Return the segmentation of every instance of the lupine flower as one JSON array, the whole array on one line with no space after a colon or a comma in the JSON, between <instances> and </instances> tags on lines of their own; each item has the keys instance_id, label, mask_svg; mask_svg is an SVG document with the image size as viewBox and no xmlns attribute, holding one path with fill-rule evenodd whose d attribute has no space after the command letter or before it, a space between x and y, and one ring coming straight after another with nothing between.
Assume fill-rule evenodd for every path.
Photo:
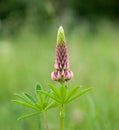
<instances>
[{"instance_id":1,"label":"lupine flower","mask_svg":"<svg viewBox=\"0 0 119 130\"><path fill-rule=\"evenodd\" d=\"M73 75L73 72L69 70L68 56L68 52L66 43L65 38L64 31L62 26L60 26L57 34L57 38L56 51L56 59L54 67L56 70L57 71L52 72L51 75L52 80L58 81L60 82L64 82L69 80L72 79Z\"/></svg>"}]
</instances>

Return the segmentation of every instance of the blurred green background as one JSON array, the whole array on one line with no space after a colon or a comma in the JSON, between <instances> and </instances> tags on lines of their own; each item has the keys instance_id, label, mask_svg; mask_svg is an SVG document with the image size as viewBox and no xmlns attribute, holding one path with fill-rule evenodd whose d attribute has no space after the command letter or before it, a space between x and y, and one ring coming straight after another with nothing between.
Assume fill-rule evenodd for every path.
<instances>
[{"instance_id":1,"label":"blurred green background","mask_svg":"<svg viewBox=\"0 0 119 130\"><path fill-rule=\"evenodd\" d=\"M68 105L66 109L66 130L119 130L119 57L119 0L110 0L106 1L100 0L62 0L33 0L0 0L0 130L45 130L42 115L21 121L15 120L21 115L31 111L10 101L16 98L12 93L18 92L16 93L28 92L34 95L34 87L37 82L39 82L43 85L45 89L48 89L47 85L48 83L57 84L50 79L51 72L54 71L55 53L56 36L57 30L60 25L64 27L69 53L70 68L74 73L74 78L69 82L69 87L72 87L76 85L80 85L84 87L94 87L92 91L73 102ZM47 112L49 123L51 130L59 130L58 122L59 120L57 117L59 116L58 109L54 109Z\"/></svg>"}]
</instances>

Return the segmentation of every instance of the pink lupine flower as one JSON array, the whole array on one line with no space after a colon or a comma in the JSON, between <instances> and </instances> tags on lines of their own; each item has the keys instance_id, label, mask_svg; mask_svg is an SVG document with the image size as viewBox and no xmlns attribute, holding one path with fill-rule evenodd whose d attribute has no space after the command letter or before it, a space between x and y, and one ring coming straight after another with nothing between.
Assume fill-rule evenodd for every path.
<instances>
[{"instance_id":1,"label":"pink lupine flower","mask_svg":"<svg viewBox=\"0 0 119 130\"><path fill-rule=\"evenodd\" d=\"M52 72L51 75L52 80L59 81L61 78L60 72L58 71L54 72Z\"/></svg>"},{"instance_id":2,"label":"pink lupine flower","mask_svg":"<svg viewBox=\"0 0 119 130\"><path fill-rule=\"evenodd\" d=\"M71 71L65 71L64 76L65 80L69 80L73 78L73 72Z\"/></svg>"},{"instance_id":3,"label":"pink lupine flower","mask_svg":"<svg viewBox=\"0 0 119 130\"><path fill-rule=\"evenodd\" d=\"M72 79L73 77L73 72L69 70L68 56L68 52L66 43L65 38L64 31L62 26L60 26L58 32L57 37L56 52L56 59L54 67L56 70L56 71L51 73L51 76L52 80L58 81L60 82L64 82Z\"/></svg>"}]
</instances>

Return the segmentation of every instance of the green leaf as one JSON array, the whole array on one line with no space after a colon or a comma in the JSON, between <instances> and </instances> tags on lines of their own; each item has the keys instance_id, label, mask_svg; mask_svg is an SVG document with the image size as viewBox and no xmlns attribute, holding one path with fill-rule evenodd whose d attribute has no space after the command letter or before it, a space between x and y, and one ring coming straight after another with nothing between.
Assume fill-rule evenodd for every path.
<instances>
[{"instance_id":1,"label":"green leaf","mask_svg":"<svg viewBox=\"0 0 119 130\"><path fill-rule=\"evenodd\" d=\"M72 96L77 92L80 87L81 86L75 86L77 87L73 87L68 93L65 101L67 102L69 99L70 97L71 99L71 95Z\"/></svg>"},{"instance_id":2,"label":"green leaf","mask_svg":"<svg viewBox=\"0 0 119 130\"><path fill-rule=\"evenodd\" d=\"M42 90L42 86L40 84L36 84L35 90L37 94L40 90Z\"/></svg>"},{"instance_id":3,"label":"green leaf","mask_svg":"<svg viewBox=\"0 0 119 130\"><path fill-rule=\"evenodd\" d=\"M60 93L62 101L63 103L65 100L67 92L67 88L65 86L61 86L60 89Z\"/></svg>"},{"instance_id":4,"label":"green leaf","mask_svg":"<svg viewBox=\"0 0 119 130\"><path fill-rule=\"evenodd\" d=\"M51 98L47 95L45 93L44 98L44 103L46 107L49 102ZM48 94L51 94L53 92L50 90L46 92L50 93Z\"/></svg>"},{"instance_id":5,"label":"green leaf","mask_svg":"<svg viewBox=\"0 0 119 130\"><path fill-rule=\"evenodd\" d=\"M39 110L41 110L39 108L29 104L28 103L17 100L12 100L12 101L24 106L32 109Z\"/></svg>"},{"instance_id":6,"label":"green leaf","mask_svg":"<svg viewBox=\"0 0 119 130\"><path fill-rule=\"evenodd\" d=\"M42 108L43 106L43 96L41 92L42 88L43 87L39 84L36 84L36 88L35 89L37 96L37 97L40 102Z\"/></svg>"},{"instance_id":7,"label":"green leaf","mask_svg":"<svg viewBox=\"0 0 119 130\"><path fill-rule=\"evenodd\" d=\"M24 97L32 104L34 105L36 102L35 100L32 96L27 93L23 93Z\"/></svg>"},{"instance_id":8,"label":"green leaf","mask_svg":"<svg viewBox=\"0 0 119 130\"><path fill-rule=\"evenodd\" d=\"M47 106L45 110L47 110L51 108L56 107L59 105L56 101L51 102L48 106Z\"/></svg>"},{"instance_id":9,"label":"green leaf","mask_svg":"<svg viewBox=\"0 0 119 130\"><path fill-rule=\"evenodd\" d=\"M40 92L48 96L58 102L61 103L61 102L58 98L53 95L52 96L52 92L51 94L46 91L41 90L43 91Z\"/></svg>"},{"instance_id":10,"label":"green leaf","mask_svg":"<svg viewBox=\"0 0 119 130\"><path fill-rule=\"evenodd\" d=\"M36 107L40 109L41 111L42 109L42 107L40 103L36 103L35 106Z\"/></svg>"},{"instance_id":11,"label":"green leaf","mask_svg":"<svg viewBox=\"0 0 119 130\"><path fill-rule=\"evenodd\" d=\"M22 95L15 93L14 95L21 99L27 103L29 103L28 99L27 99Z\"/></svg>"},{"instance_id":12,"label":"green leaf","mask_svg":"<svg viewBox=\"0 0 119 130\"><path fill-rule=\"evenodd\" d=\"M39 91L38 94L38 98L40 102L40 103L42 107L44 102L43 99L43 95L41 91Z\"/></svg>"},{"instance_id":13,"label":"green leaf","mask_svg":"<svg viewBox=\"0 0 119 130\"><path fill-rule=\"evenodd\" d=\"M24 119L35 116L41 113L39 112L34 112L36 113L27 114L19 117L17 120L21 120Z\"/></svg>"},{"instance_id":14,"label":"green leaf","mask_svg":"<svg viewBox=\"0 0 119 130\"><path fill-rule=\"evenodd\" d=\"M92 89L92 87L85 89L79 92L74 96L70 98L67 102L72 102L70 101L74 100L84 94Z\"/></svg>"},{"instance_id":15,"label":"green leaf","mask_svg":"<svg viewBox=\"0 0 119 130\"><path fill-rule=\"evenodd\" d=\"M55 95L59 98L60 98L60 94L56 86L50 85L49 86L52 90L54 92L54 96Z\"/></svg>"}]
</instances>

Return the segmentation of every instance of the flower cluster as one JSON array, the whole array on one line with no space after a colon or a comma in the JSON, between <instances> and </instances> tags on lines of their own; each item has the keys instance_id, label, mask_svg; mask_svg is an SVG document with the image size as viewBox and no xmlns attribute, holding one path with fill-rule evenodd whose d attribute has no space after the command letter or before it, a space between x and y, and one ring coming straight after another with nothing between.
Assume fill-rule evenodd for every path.
<instances>
[{"instance_id":1,"label":"flower cluster","mask_svg":"<svg viewBox=\"0 0 119 130\"><path fill-rule=\"evenodd\" d=\"M58 81L61 82L67 81L71 79L72 79L73 75L73 72L69 70L68 55L67 47L65 39L64 31L62 27L63 26L60 26L58 31L57 38L56 53L56 61L54 66L56 70L57 71L52 72L51 75L52 80Z\"/></svg>"}]
</instances>

